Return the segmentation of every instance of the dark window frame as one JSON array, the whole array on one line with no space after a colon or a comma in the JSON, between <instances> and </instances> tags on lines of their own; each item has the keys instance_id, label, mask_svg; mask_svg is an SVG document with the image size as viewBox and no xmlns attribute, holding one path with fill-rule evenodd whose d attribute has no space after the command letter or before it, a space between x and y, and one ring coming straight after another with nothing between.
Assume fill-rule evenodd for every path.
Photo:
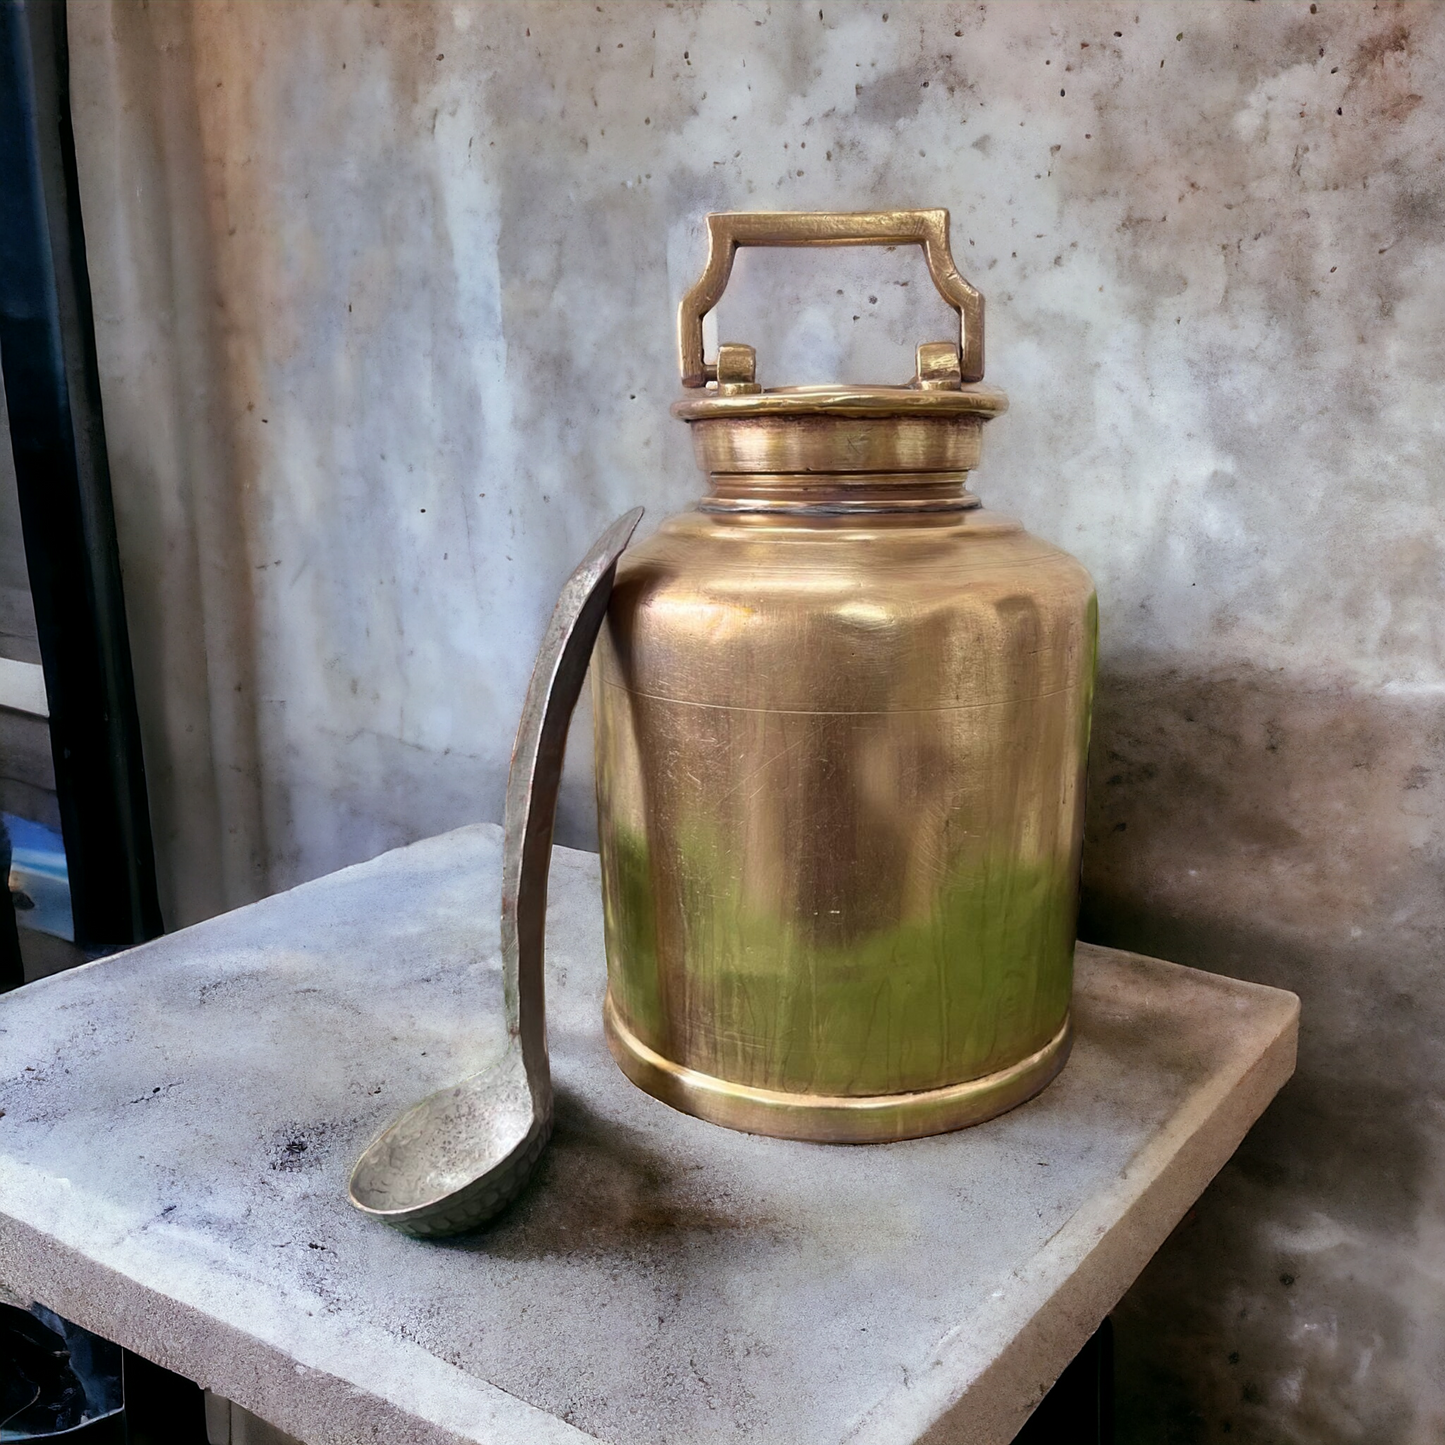
<instances>
[{"instance_id":1,"label":"dark window frame","mask_svg":"<svg viewBox=\"0 0 1445 1445\"><path fill-rule=\"evenodd\" d=\"M77 945L92 952L140 942L163 931L107 457L69 96L65 0L0 0L0 353L28 568L48 697L56 789L68 864Z\"/></svg>"}]
</instances>

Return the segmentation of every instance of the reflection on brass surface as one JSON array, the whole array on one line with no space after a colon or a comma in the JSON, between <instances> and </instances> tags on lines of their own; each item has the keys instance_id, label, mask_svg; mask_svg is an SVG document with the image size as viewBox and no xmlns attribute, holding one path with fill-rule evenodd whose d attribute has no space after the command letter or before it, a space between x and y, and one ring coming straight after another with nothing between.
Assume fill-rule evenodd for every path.
<instances>
[{"instance_id":1,"label":"reflection on brass surface","mask_svg":"<svg viewBox=\"0 0 1445 1445\"><path fill-rule=\"evenodd\" d=\"M887 1140L957 1128L1011 1107L1047 1084L1065 1060L1096 625L1093 585L1077 561L980 505L965 486L984 417L1003 408L998 392L967 410L956 348L926 343L909 387L713 394L685 404L710 495L623 557L593 668L598 804L609 975L608 1040L629 1078L675 1106L736 1128L820 1140ZM742 348L722 354L724 375L744 376ZM952 398L953 409L918 410L936 398ZM774 215L756 234L788 231ZM882 222L860 239L893 235ZM755 234L735 216L731 233ZM865 392L868 411L847 410Z\"/></svg>"},{"instance_id":2,"label":"reflection on brass surface","mask_svg":"<svg viewBox=\"0 0 1445 1445\"><path fill-rule=\"evenodd\" d=\"M1068 1020L1039 1051L997 1073L928 1091L899 1094L848 1096L795 1093L746 1086L699 1073L664 1058L639 1040L622 1023L609 995L603 1008L608 1045L620 1067L634 1083L670 1105L708 1121L747 1132L827 1143L895 1142L963 1128L990 1119L1037 1094L1063 1069L1072 1045L1072 1027Z\"/></svg>"},{"instance_id":3,"label":"reflection on brass surface","mask_svg":"<svg viewBox=\"0 0 1445 1445\"><path fill-rule=\"evenodd\" d=\"M889 513L967 510L981 505L980 500L966 489L967 472L937 472L910 473L788 474L754 473L743 475L713 474L711 493L697 504L705 512L809 512L837 515L860 512Z\"/></svg>"},{"instance_id":4,"label":"reflection on brass surface","mask_svg":"<svg viewBox=\"0 0 1445 1445\"><path fill-rule=\"evenodd\" d=\"M694 451L702 471L710 474L898 472L969 471L978 464L982 422L978 416L902 416L886 418L798 414L804 398L763 393L761 398L737 397L738 401L765 399L788 403L794 411L787 415L744 415L733 418L706 418L691 422Z\"/></svg>"}]
</instances>

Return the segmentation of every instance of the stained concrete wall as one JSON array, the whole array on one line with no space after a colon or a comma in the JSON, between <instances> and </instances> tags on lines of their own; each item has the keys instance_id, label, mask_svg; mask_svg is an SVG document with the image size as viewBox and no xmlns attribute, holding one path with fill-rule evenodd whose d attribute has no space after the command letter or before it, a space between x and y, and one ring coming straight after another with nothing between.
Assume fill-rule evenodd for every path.
<instances>
[{"instance_id":1,"label":"stained concrete wall","mask_svg":"<svg viewBox=\"0 0 1445 1445\"><path fill-rule=\"evenodd\" d=\"M532 650L557 583L606 519L637 501L662 516L699 490L685 436L665 412L676 391L672 306L702 264L698 217L708 209L949 205L960 266L989 296L989 378L1011 393L1013 412L990 427L978 491L1084 559L1100 584L1103 649L1086 871L1086 936L1297 989L1305 1003L1300 1075L1119 1309L1123 1438L1130 1442L1435 1442L1445 1436L1442 804L1445 800L1441 417L1445 415L1445 8L1381 3L917 4L118 4L71 2L74 96L107 420L168 918L186 920L466 820L499 816L509 741ZM720 323L726 338L754 342L768 382L906 377L914 341L948 334L915 255L747 255ZM572 759L563 838L589 839L586 755Z\"/></svg>"}]
</instances>

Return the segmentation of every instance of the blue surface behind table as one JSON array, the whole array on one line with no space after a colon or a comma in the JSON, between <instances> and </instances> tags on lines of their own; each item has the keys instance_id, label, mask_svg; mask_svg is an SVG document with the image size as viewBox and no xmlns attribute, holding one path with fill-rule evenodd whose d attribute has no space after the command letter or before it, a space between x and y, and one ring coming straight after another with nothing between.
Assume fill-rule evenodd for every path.
<instances>
[{"instance_id":1,"label":"blue surface behind table","mask_svg":"<svg viewBox=\"0 0 1445 1445\"><path fill-rule=\"evenodd\" d=\"M24 895L34 907L26 908L21 898L17 897L17 921L24 927L44 932L72 942L74 937L67 863L61 834L47 826L6 813L2 817L12 845L10 886L13 892Z\"/></svg>"}]
</instances>

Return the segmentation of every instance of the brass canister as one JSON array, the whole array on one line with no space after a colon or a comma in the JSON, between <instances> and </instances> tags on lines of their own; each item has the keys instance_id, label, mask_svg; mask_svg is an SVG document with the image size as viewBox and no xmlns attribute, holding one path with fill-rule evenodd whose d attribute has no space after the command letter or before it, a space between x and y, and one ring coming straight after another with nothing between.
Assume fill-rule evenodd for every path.
<instances>
[{"instance_id":1,"label":"brass canister","mask_svg":"<svg viewBox=\"0 0 1445 1445\"><path fill-rule=\"evenodd\" d=\"M609 983L604 1025L616 1060L634 1083L679 1109L748 1132L824 1141L888 1141L951 1130L994 1116L1039 1092L1063 1067L1071 1042L1069 1011L1097 618L1094 586L1080 563L980 504L967 488L985 421L1006 409L1002 393L983 387L983 299L957 272L949 252L946 210L856 214L733 214L709 216L711 257L679 315L684 397L672 411L689 425L708 495L623 557L593 666L596 770ZM716 363L704 362L701 319L720 299L738 245L921 244L934 284L960 314L960 340L920 345L917 376L903 386L760 389L749 346L721 345Z\"/></svg>"}]
</instances>

